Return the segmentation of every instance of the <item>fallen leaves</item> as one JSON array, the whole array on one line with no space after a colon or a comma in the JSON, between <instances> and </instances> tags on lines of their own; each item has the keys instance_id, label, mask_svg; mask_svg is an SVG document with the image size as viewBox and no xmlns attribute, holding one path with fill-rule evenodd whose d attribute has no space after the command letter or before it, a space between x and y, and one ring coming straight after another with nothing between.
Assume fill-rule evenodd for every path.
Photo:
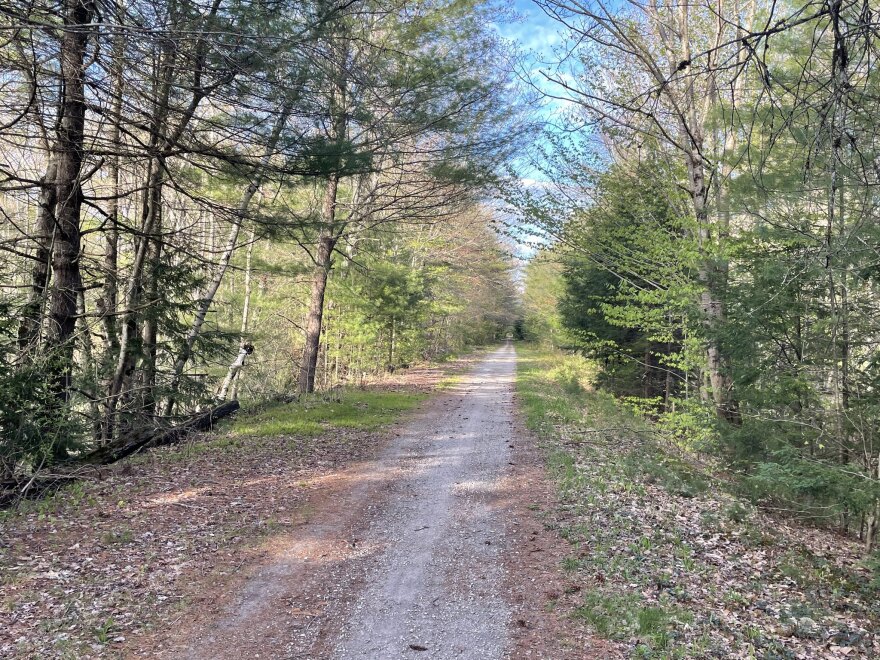
<instances>
[{"instance_id":1,"label":"fallen leaves","mask_svg":"<svg viewBox=\"0 0 880 660\"><path fill-rule=\"evenodd\" d=\"M880 643L874 631L880 619L878 592L859 560L859 545L828 531L798 525L796 521L774 518L718 488L700 494L670 492L652 478L633 469L647 448L637 439L599 437L592 443L569 443L567 425L555 425L552 451L564 451L573 470L557 474L561 489L552 524L571 545L571 557L564 562L567 571L575 571L586 598L592 598L593 605L583 613L594 629L605 627L605 635L628 646L629 653L724 657L823 658L872 657L880 655ZM614 617L615 606L636 597L639 616L624 624Z\"/></svg>"},{"instance_id":2,"label":"fallen leaves","mask_svg":"<svg viewBox=\"0 0 880 660\"><path fill-rule=\"evenodd\" d=\"M197 598L201 580L222 580L247 562L251 546L266 535L282 532L300 522L298 510L310 492L310 482L339 466L375 451L380 435L361 432L336 433L304 442L289 438L232 441L222 436L197 439L183 446L158 450L115 468L102 481L86 482L58 492L53 498L29 504L6 515L0 540L0 657L104 657L107 648L119 647L152 630L172 626L182 604ZM311 616L310 611L291 611L294 616Z\"/></svg>"}]
</instances>

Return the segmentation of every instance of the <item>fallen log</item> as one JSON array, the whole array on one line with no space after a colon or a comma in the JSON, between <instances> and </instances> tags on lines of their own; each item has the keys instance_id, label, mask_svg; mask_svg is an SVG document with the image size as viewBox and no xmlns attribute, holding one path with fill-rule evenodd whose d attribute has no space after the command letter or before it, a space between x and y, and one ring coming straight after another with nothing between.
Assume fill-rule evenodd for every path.
<instances>
[{"instance_id":1,"label":"fallen log","mask_svg":"<svg viewBox=\"0 0 880 660\"><path fill-rule=\"evenodd\" d=\"M65 475L61 474L38 478L34 476L26 480L9 479L0 483L0 510L9 508L23 498L34 498L46 495L80 477L73 475Z\"/></svg>"},{"instance_id":2,"label":"fallen log","mask_svg":"<svg viewBox=\"0 0 880 660\"><path fill-rule=\"evenodd\" d=\"M47 494L73 480L79 479L82 475L77 473L77 469L90 465L109 465L148 448L168 445L178 443L190 432L210 430L217 421L237 411L240 407L237 399L217 406L206 412L193 417L178 425L170 428L146 427L127 434L117 443L100 448L81 456L76 456L51 466L55 470L70 470L70 472L53 473L43 476L39 471L23 479L8 479L0 482L0 509L9 507L22 498L32 498Z\"/></svg>"},{"instance_id":3,"label":"fallen log","mask_svg":"<svg viewBox=\"0 0 880 660\"><path fill-rule=\"evenodd\" d=\"M176 444L188 434L195 431L203 431L211 429L217 421L232 414L240 408L238 400L233 400L222 404L213 408L207 412L192 418L181 424L167 429L155 428L141 429L126 435L121 441L115 444L97 449L75 461L79 463L99 464L106 465L113 463L147 448Z\"/></svg>"}]
</instances>

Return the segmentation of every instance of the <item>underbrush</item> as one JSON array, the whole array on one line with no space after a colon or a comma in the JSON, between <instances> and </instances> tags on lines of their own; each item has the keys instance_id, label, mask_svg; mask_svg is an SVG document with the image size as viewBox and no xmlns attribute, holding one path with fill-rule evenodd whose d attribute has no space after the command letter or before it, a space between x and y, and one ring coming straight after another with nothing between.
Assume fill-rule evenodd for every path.
<instances>
[{"instance_id":1,"label":"underbrush","mask_svg":"<svg viewBox=\"0 0 880 660\"><path fill-rule=\"evenodd\" d=\"M609 394L590 386L598 370L583 358L526 345L518 346L518 396L527 426L537 434L545 448L550 472L559 488L559 502L550 522L571 547L561 568L577 583L583 600L573 613L597 634L620 645L630 657L671 658L729 657L780 658L872 657L880 652L873 630L880 617L874 572L861 561L858 545L824 530L802 527L770 516L739 495L735 483L717 476L716 467L655 435L651 423Z\"/></svg>"}]
</instances>

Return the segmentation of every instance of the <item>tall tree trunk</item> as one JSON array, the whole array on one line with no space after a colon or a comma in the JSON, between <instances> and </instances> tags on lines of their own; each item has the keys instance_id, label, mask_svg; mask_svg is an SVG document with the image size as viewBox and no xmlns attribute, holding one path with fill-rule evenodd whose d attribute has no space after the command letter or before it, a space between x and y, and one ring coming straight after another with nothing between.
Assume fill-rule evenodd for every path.
<instances>
[{"instance_id":1,"label":"tall tree trunk","mask_svg":"<svg viewBox=\"0 0 880 660\"><path fill-rule=\"evenodd\" d=\"M127 287L118 354L108 393L106 408L108 437L112 438L115 431L115 418L118 405L126 384L134 369L137 356L140 351L140 335L138 325L139 309L143 292L143 272L147 259L151 236L158 218L164 167L157 157L149 162L145 194L142 227L142 238L138 242Z\"/></svg>"},{"instance_id":2,"label":"tall tree trunk","mask_svg":"<svg viewBox=\"0 0 880 660\"><path fill-rule=\"evenodd\" d=\"M850 424L849 420L850 376L849 372L850 342L847 264L844 257L839 259L837 239L845 246L847 224L845 199L846 147L848 132L848 111L847 95L850 88L848 69L849 57L844 26L841 22L842 1L834 0L829 6L834 45L831 66L831 97L828 104L832 108L828 125L828 139L831 150L831 156L825 243L826 256L825 263L828 281L829 301L832 322L830 339L835 415L835 432L837 437L840 464L850 463ZM841 528L847 533L849 525L849 510L845 507L842 513ZM868 456L868 478L873 476L871 461L873 457ZM869 537L873 538L873 529L868 529ZM872 519L870 526L877 524Z\"/></svg>"},{"instance_id":3,"label":"tall tree trunk","mask_svg":"<svg viewBox=\"0 0 880 660\"><path fill-rule=\"evenodd\" d=\"M339 175L335 173L329 176L322 209L322 215L324 222L318 240L313 274L309 308L306 321L304 346L298 381L298 390L303 393L313 393L319 353L325 293L332 262L332 254L339 237L333 226L335 214Z\"/></svg>"},{"instance_id":4,"label":"tall tree trunk","mask_svg":"<svg viewBox=\"0 0 880 660\"><path fill-rule=\"evenodd\" d=\"M57 168L54 155L50 154L50 160L41 182L41 187L33 238L36 244L34 254L27 302L22 312L22 318L18 332L19 349L23 357L39 344L45 310L46 292L50 282L52 259L52 250L55 232L55 209L57 198Z\"/></svg>"},{"instance_id":5,"label":"tall tree trunk","mask_svg":"<svg viewBox=\"0 0 880 660\"><path fill-rule=\"evenodd\" d=\"M644 6L655 32L658 44L664 49L669 70L663 74L648 50L638 52L649 71L665 94L679 121L679 138L677 146L684 154L688 177L688 189L692 202L697 229L696 237L701 258L696 274L701 290L698 301L706 334L706 359L705 372L699 380L705 379L706 385L700 387L700 397L708 401L711 394L717 416L739 424L740 415L727 362L716 334L725 318L723 294L726 282L726 269L713 248L713 240L722 240L726 230L721 227L715 237L708 207L711 176L714 170L705 158L705 123L718 99L718 90L714 77L718 70L714 48L709 51L706 62L708 77L705 88L697 90L697 75L676 76L680 63L691 64L692 55L690 34L692 5L685 3L676 6L670 21L662 15L655 1ZM716 49L724 40L723 32L727 24L723 17L723 6L719 5L713 39ZM669 84L674 78L677 84Z\"/></svg>"},{"instance_id":6,"label":"tall tree trunk","mask_svg":"<svg viewBox=\"0 0 880 660\"><path fill-rule=\"evenodd\" d=\"M98 301L98 309L103 325L105 370L110 370L113 360L119 349L119 339L117 335L116 316L118 301L118 265L119 221L121 189L120 182L122 104L123 98L124 34L120 30L114 38L112 57L113 61L112 80L112 118L113 126L110 137L110 143L115 152L111 155L109 165L109 177L112 190L107 211L107 225L104 235L104 256L103 260L104 278L101 296ZM116 6L117 14L122 12L122 1L117 1Z\"/></svg>"},{"instance_id":7,"label":"tall tree trunk","mask_svg":"<svg viewBox=\"0 0 880 660\"><path fill-rule=\"evenodd\" d=\"M145 313L143 318L141 342L142 350L142 388L141 397L143 413L151 417L156 413L156 397L159 321L158 313L161 300L159 281L161 270L161 259L164 246L163 227L163 210L161 204L161 188L157 210L158 216L155 221L153 234L143 239L148 242L147 261L149 268L145 269L144 300Z\"/></svg>"},{"instance_id":8,"label":"tall tree trunk","mask_svg":"<svg viewBox=\"0 0 880 660\"><path fill-rule=\"evenodd\" d=\"M723 287L711 246L712 238L707 203L709 192L705 176L705 164L696 143L687 158L688 175L697 226L697 238L701 261L697 269L697 278L701 288L699 303L706 332L706 371L712 398L718 416L737 425L740 421L738 405L733 395L733 385L728 366L718 341L717 333L725 318L724 304L719 290Z\"/></svg>"},{"instance_id":9,"label":"tall tree trunk","mask_svg":"<svg viewBox=\"0 0 880 660\"><path fill-rule=\"evenodd\" d=\"M77 298L82 286L80 270L80 218L82 195L80 176L83 162L85 111L85 62L90 23L93 15L93 4L79 0L65 0L64 30L61 42L61 74L63 93L59 107L60 119L56 154L57 172L56 234L52 262L53 279L49 315L49 344L60 352L60 363L57 369L55 386L60 399L67 401L72 377L73 357L73 337L77 315Z\"/></svg>"},{"instance_id":10,"label":"tall tree trunk","mask_svg":"<svg viewBox=\"0 0 880 660\"><path fill-rule=\"evenodd\" d=\"M305 324L304 345L298 377L298 390L302 393L313 393L319 354L325 293L332 262L333 251L344 230L337 225L336 218L338 189L341 175L343 142L346 136L347 124L346 94L348 89L347 80L348 43L343 40L343 45L331 44L330 50L335 59L337 77L329 90L329 116L331 123L328 141L336 147L335 168L327 177L321 212L321 225L314 257L315 267L313 273L309 308Z\"/></svg>"}]
</instances>

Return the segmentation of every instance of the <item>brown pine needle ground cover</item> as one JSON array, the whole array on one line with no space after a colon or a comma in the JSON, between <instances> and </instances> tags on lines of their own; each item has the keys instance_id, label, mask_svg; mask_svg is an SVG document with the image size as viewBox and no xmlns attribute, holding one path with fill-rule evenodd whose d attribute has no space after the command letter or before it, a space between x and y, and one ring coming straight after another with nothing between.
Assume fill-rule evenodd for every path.
<instances>
[{"instance_id":1,"label":"brown pine needle ground cover","mask_svg":"<svg viewBox=\"0 0 880 660\"><path fill-rule=\"evenodd\" d=\"M559 503L545 519L571 546L561 568L579 588L580 603L570 613L595 632L616 643L630 657L671 658L859 658L880 656L880 643L875 632L880 615L877 580L864 561L859 544L829 532L772 517L723 490L721 481L657 444L646 425L618 405L609 395L589 389L589 364L560 353L520 348L518 392L527 423L544 441L549 463L559 487Z\"/></svg>"},{"instance_id":2,"label":"brown pine needle ground cover","mask_svg":"<svg viewBox=\"0 0 880 660\"><path fill-rule=\"evenodd\" d=\"M22 502L17 509L0 512L0 658L122 658L131 639L178 625L186 605L199 598L205 585L215 586L235 577L242 567L259 560L262 539L295 527L310 517L308 499L322 488L322 478L345 465L373 456L383 438L384 428L453 374L466 368L470 360L459 360L441 369L412 369L361 390L318 396L308 402L274 407L253 415L244 414L216 433L192 438L182 445L155 450L102 470L83 474L80 480L42 500Z\"/></svg>"}]
</instances>

